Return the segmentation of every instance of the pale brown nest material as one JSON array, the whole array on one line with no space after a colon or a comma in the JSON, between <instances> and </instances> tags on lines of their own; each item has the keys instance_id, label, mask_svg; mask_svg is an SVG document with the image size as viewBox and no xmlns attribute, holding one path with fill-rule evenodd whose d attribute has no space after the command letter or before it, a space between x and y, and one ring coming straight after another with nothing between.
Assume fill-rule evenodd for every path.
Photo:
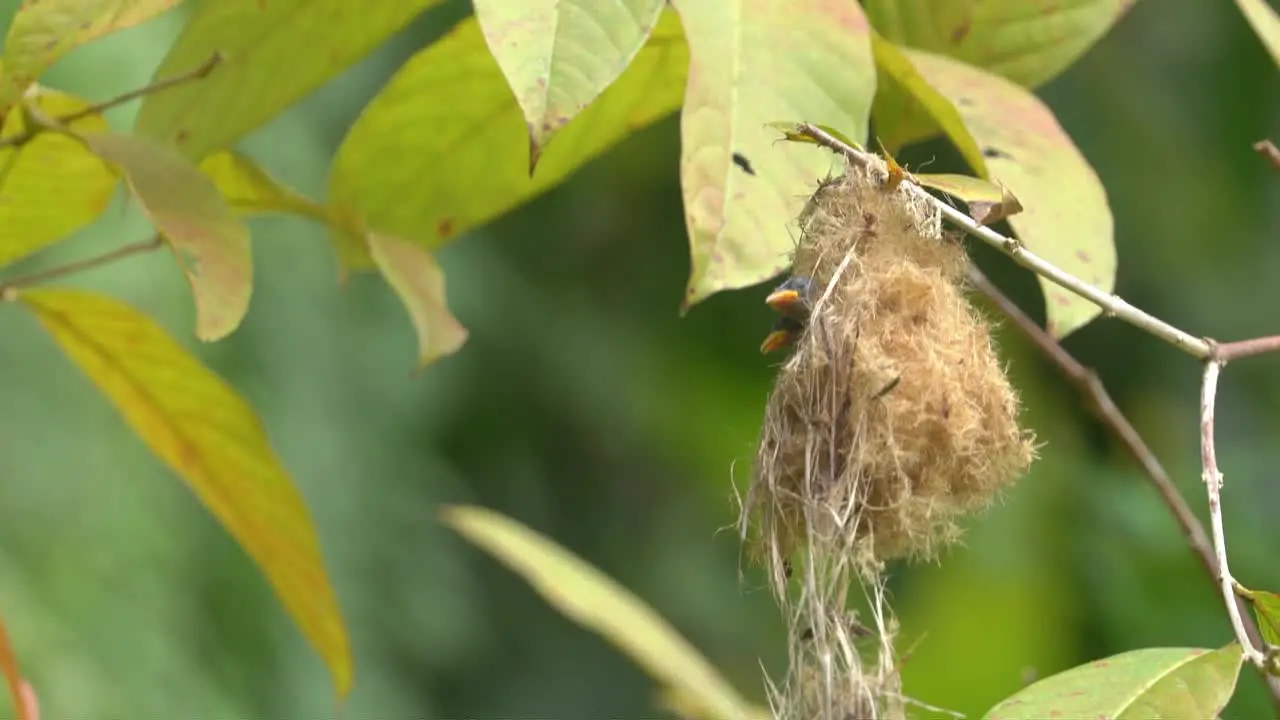
<instances>
[{"instance_id":1,"label":"pale brown nest material","mask_svg":"<svg viewBox=\"0 0 1280 720\"><path fill-rule=\"evenodd\" d=\"M930 558L959 534L957 519L986 506L1027 468L1035 455L1030 433L1019 427L1019 401L993 346L989 325L963 294L968 259L962 244L942 237L940 216L930 202L902 186L889 190L883 165L868 164L822 184L801 218L803 234L795 255L793 274L811 277L815 305L808 326L779 373L766 410L753 479L744 514L758 511L766 558L780 560L812 543L855 552L854 563L869 570L899 556Z\"/></svg>"}]
</instances>

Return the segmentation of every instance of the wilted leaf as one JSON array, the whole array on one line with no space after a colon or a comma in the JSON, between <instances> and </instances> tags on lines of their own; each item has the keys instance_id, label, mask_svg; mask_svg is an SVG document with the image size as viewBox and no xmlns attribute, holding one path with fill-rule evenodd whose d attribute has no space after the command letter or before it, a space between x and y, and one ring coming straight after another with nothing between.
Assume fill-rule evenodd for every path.
<instances>
[{"instance_id":1,"label":"wilted leaf","mask_svg":"<svg viewBox=\"0 0 1280 720\"><path fill-rule=\"evenodd\" d=\"M107 398L150 450L180 476L264 573L286 608L327 665L339 695L346 696L351 684L352 672L348 640L340 612L325 572L316 533L303 500L278 460L254 410L222 379L193 358L158 325L126 304L102 295L67 289L23 290L20 297L62 349Z\"/></svg>"},{"instance_id":2,"label":"wilted leaf","mask_svg":"<svg viewBox=\"0 0 1280 720\"><path fill-rule=\"evenodd\" d=\"M450 312L447 305L444 274L430 254L424 248L395 237L370 232L368 240L371 255L385 279L400 298L412 319L419 342L418 365L422 367L445 355L451 354L460 349L467 337L467 331Z\"/></svg>"},{"instance_id":3,"label":"wilted leaf","mask_svg":"<svg viewBox=\"0 0 1280 720\"><path fill-rule=\"evenodd\" d=\"M39 720L39 713L38 706L34 692L22 676L15 654L10 643L4 623L0 620L0 671L3 675L11 698L15 716L17 720Z\"/></svg>"},{"instance_id":4,"label":"wilted leaf","mask_svg":"<svg viewBox=\"0 0 1280 720\"><path fill-rule=\"evenodd\" d=\"M969 134L960 115L950 100L935 89L923 78L900 48L873 32L873 50L877 72L877 92L872 109L872 117L879 138L889 152L896 152L913 140L931 135L941 128L967 162L976 169L983 168L983 158L977 144Z\"/></svg>"},{"instance_id":5,"label":"wilted leaf","mask_svg":"<svg viewBox=\"0 0 1280 720\"><path fill-rule=\"evenodd\" d=\"M140 107L136 123L137 133L175 143L187 157L200 159L214 150L226 148L371 52L377 46L439 0L215 0L198 3L182 33L156 71L156 79L188 72L219 51L225 60L209 78L148 96Z\"/></svg>"},{"instance_id":6,"label":"wilted leaf","mask_svg":"<svg viewBox=\"0 0 1280 720\"><path fill-rule=\"evenodd\" d=\"M866 0L863 4L875 30L890 42L943 55L986 70L1026 87L1036 87L1059 75L1099 40L1125 13L1134 0L1079 0L1070 3L1018 0L987 0L980 2L949 0ZM923 111L910 100L921 96L920 90L891 84L878 93L875 121L891 150L948 129L947 118Z\"/></svg>"},{"instance_id":7,"label":"wilted leaf","mask_svg":"<svg viewBox=\"0 0 1280 720\"><path fill-rule=\"evenodd\" d=\"M6 110L18 102L24 90L60 58L75 48L105 35L137 25L174 7L181 0L25 0L14 15L4 43L3 66L0 72L0 111Z\"/></svg>"},{"instance_id":8,"label":"wilted leaf","mask_svg":"<svg viewBox=\"0 0 1280 720\"><path fill-rule=\"evenodd\" d=\"M289 213L301 215L324 221L328 219L327 210L321 205L276 181L250 158L237 152L223 150L210 155L201 162L200 168L212 181L226 202L236 211L245 215L271 213Z\"/></svg>"},{"instance_id":9,"label":"wilted leaf","mask_svg":"<svg viewBox=\"0 0 1280 720\"><path fill-rule=\"evenodd\" d=\"M684 707L696 706L717 720L746 719L750 707L695 648L669 626L655 611L620 585L563 548L510 518L479 507L448 507L444 512L445 523L521 576L553 606L571 620L601 635L631 658L662 685L672 688Z\"/></svg>"},{"instance_id":10,"label":"wilted leaf","mask_svg":"<svg viewBox=\"0 0 1280 720\"><path fill-rule=\"evenodd\" d=\"M987 720L1042 720L1046 718L1111 718L1115 720L1148 720L1152 718L1216 718L1233 694L1243 657L1239 645L1233 643L1219 650L1183 648L1156 648L1131 651L1083 665L1036 682L1000 703L983 717Z\"/></svg>"},{"instance_id":11,"label":"wilted leaf","mask_svg":"<svg viewBox=\"0 0 1280 720\"><path fill-rule=\"evenodd\" d=\"M1236 0L1237 5L1276 63L1280 65L1280 17L1274 8L1269 5L1266 0Z\"/></svg>"},{"instance_id":12,"label":"wilted leaf","mask_svg":"<svg viewBox=\"0 0 1280 720\"><path fill-rule=\"evenodd\" d=\"M781 272L795 246L788 229L818 181L833 168L830 153L810 148L778 148L769 124L780 119L818 123L843 130L856 139L865 139L875 80L868 25L857 3L820 0L674 0L690 44L691 64L682 118L681 182L691 253L691 273L683 305L685 310L715 292L752 285ZM733 163L735 152L750 159L756 174L742 173Z\"/></svg>"},{"instance_id":13,"label":"wilted leaf","mask_svg":"<svg viewBox=\"0 0 1280 720\"><path fill-rule=\"evenodd\" d=\"M916 174L912 176L920 185L938 190L967 203L972 218L981 225L990 225L1024 210L1021 204L1008 188L984 179L970 176L954 174Z\"/></svg>"},{"instance_id":14,"label":"wilted leaf","mask_svg":"<svg viewBox=\"0 0 1280 720\"><path fill-rule=\"evenodd\" d=\"M954 101L969 133L982 149L984 165L975 169L978 174L1008 187L1026 210L1008 219L1019 239L1031 250L1058 267L1105 292L1113 291L1116 272L1113 220L1104 188L1090 165L1058 123L1051 110L1027 90L997 76L944 57L916 51L906 51L916 68L932 86ZM1096 317L1100 310L1095 305L1042 278L1038 278L1046 297L1047 329L1056 337L1063 337Z\"/></svg>"},{"instance_id":15,"label":"wilted leaf","mask_svg":"<svg viewBox=\"0 0 1280 720\"><path fill-rule=\"evenodd\" d=\"M539 155L555 133L591 103L622 73L644 45L659 18L666 0L617 0L603 3L593 0L475 0L475 13L487 44L514 93L526 121L530 146L530 173L536 165Z\"/></svg>"},{"instance_id":16,"label":"wilted leaf","mask_svg":"<svg viewBox=\"0 0 1280 720\"><path fill-rule=\"evenodd\" d=\"M782 139L791 142L814 144L818 144L816 140L808 134L801 132L798 122L775 121L766 123L766 127L782 133ZM813 123L808 123L835 139L857 150L865 150L860 142L853 140L837 129L824 125Z\"/></svg>"},{"instance_id":17,"label":"wilted leaf","mask_svg":"<svg viewBox=\"0 0 1280 720\"><path fill-rule=\"evenodd\" d=\"M232 211L211 180L169 145L143 137L112 133L85 133L80 136L98 156L120 168L132 193L147 216L172 247L192 288L196 306L196 336L208 342L223 338L237 328L247 311L252 289L252 260L247 227Z\"/></svg>"},{"instance_id":18,"label":"wilted leaf","mask_svg":"<svg viewBox=\"0 0 1280 720\"><path fill-rule=\"evenodd\" d=\"M104 212L113 194L118 178L112 169L73 138L55 132L42 132L25 145L0 148L0 265L12 262L60 240L90 223ZM48 115L58 117L80 112L90 107L86 101L54 90L39 88L38 93L26 101ZM23 112L10 112L4 119L2 137L13 138L27 132L26 119ZM91 132L107 130L107 123L100 115L92 114L68 124L73 130Z\"/></svg>"},{"instance_id":19,"label":"wilted leaf","mask_svg":"<svg viewBox=\"0 0 1280 720\"><path fill-rule=\"evenodd\" d=\"M527 136L521 112L485 44L474 17L463 21L448 34L406 62L355 122L338 151L330 180L330 200L358 226L362 216L370 227L432 248L541 194L632 132L666 116L680 106L688 57L677 19L667 11L628 69L591 105L558 133L555 143L546 149L534 177L528 177ZM346 268L363 268L371 264L360 226L334 236Z\"/></svg>"}]
</instances>

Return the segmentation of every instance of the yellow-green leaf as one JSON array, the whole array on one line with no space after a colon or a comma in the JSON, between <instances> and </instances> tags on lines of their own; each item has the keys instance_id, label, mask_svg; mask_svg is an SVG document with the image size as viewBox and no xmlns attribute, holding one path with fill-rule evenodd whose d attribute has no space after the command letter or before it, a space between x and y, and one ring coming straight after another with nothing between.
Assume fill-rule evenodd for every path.
<instances>
[{"instance_id":1,"label":"yellow-green leaf","mask_svg":"<svg viewBox=\"0 0 1280 720\"><path fill-rule=\"evenodd\" d=\"M688 57L677 19L667 11L627 70L591 105L557 134L556 141L546 149L532 178L527 169L527 135L522 114L486 45L474 16L463 21L442 38L406 62L353 125L338 151L331 175L329 198L354 227L333 235L345 266L350 269L370 267L362 224L434 249L467 230L488 221L550 189L632 132L666 116L680 106Z\"/></svg>"},{"instance_id":2,"label":"yellow-green leaf","mask_svg":"<svg viewBox=\"0 0 1280 720\"><path fill-rule=\"evenodd\" d=\"M423 367L441 357L456 352L466 340L468 333L450 312L447 305L444 274L430 254L419 246L392 236L370 233L368 240L371 255L385 279L401 299L412 320L419 342L418 365Z\"/></svg>"},{"instance_id":3,"label":"yellow-green leaf","mask_svg":"<svg viewBox=\"0 0 1280 720\"><path fill-rule=\"evenodd\" d=\"M13 713L17 720L39 720L38 706L34 692L22 676L15 654L11 646L4 623L0 620L0 672L3 676L12 702Z\"/></svg>"},{"instance_id":4,"label":"yellow-green leaf","mask_svg":"<svg viewBox=\"0 0 1280 720\"><path fill-rule=\"evenodd\" d=\"M208 341L221 339L237 328L247 311L252 289L252 260L247 227L233 212L211 180L170 145L143 137L114 133L84 133L80 136L95 154L116 166L125 174L128 186L144 212L171 246L192 288L196 306L196 337Z\"/></svg>"},{"instance_id":5,"label":"yellow-green leaf","mask_svg":"<svg viewBox=\"0 0 1280 720\"><path fill-rule=\"evenodd\" d=\"M552 136L597 98L626 68L646 42L660 15L666 0L614 0L602 3L596 0L475 0L475 13L488 46L515 95L526 121L530 146L530 171L535 167L540 154Z\"/></svg>"},{"instance_id":6,"label":"yellow-green leaf","mask_svg":"<svg viewBox=\"0 0 1280 720\"><path fill-rule=\"evenodd\" d=\"M1280 15L1264 0L1236 0L1237 5L1276 63L1280 65Z\"/></svg>"},{"instance_id":7,"label":"yellow-green leaf","mask_svg":"<svg viewBox=\"0 0 1280 720\"><path fill-rule=\"evenodd\" d=\"M864 0L863 5L872 25L881 36L894 43L943 55L987 70L1026 87L1036 87L1055 77L1077 60L1122 18L1135 0L1074 0L1070 3L1044 0Z\"/></svg>"},{"instance_id":8,"label":"yellow-green leaf","mask_svg":"<svg viewBox=\"0 0 1280 720\"><path fill-rule=\"evenodd\" d=\"M290 614L327 665L340 696L346 696L352 682L352 661L344 622L324 568L317 535L303 499L282 467L255 412L224 380L201 364L154 322L124 303L103 295L70 289L25 290L19 296L65 353L101 391L152 452L177 473L261 569Z\"/></svg>"},{"instance_id":9,"label":"yellow-green leaf","mask_svg":"<svg viewBox=\"0 0 1280 720\"><path fill-rule=\"evenodd\" d=\"M42 132L21 147L0 147L0 265L8 264L60 240L90 223L104 212L113 194L118 178L112 169L73 138L55 132ZM46 88L33 88L26 102L53 117L66 116L86 110L90 104L79 98ZM11 140L27 132L27 120L22 112L11 112L5 117L0 137ZM69 124L73 130L90 132L107 130L107 122L99 114L90 114Z\"/></svg>"},{"instance_id":10,"label":"yellow-green leaf","mask_svg":"<svg viewBox=\"0 0 1280 720\"><path fill-rule=\"evenodd\" d=\"M553 606L571 620L601 635L629 656L663 686L671 689L684 707L699 707L707 716L723 720L747 719L750 707L704 657L647 605L620 585L562 547L513 520L490 510L476 507L449 507L442 513L446 524L520 575Z\"/></svg>"},{"instance_id":11,"label":"yellow-green leaf","mask_svg":"<svg viewBox=\"0 0 1280 720\"><path fill-rule=\"evenodd\" d=\"M135 129L141 134L176 143L187 157L200 159L214 150L226 148L362 58L428 8L442 0L202 0L178 39L160 64L155 77L159 79L190 71L219 51L225 59L208 78L147 96L139 110Z\"/></svg>"},{"instance_id":12,"label":"yellow-green leaf","mask_svg":"<svg viewBox=\"0 0 1280 720\"><path fill-rule=\"evenodd\" d=\"M1036 87L1059 75L1099 40L1122 17L1135 0L1078 0L1069 3L1020 0L910 0L866 0L863 5L875 30L889 42L946 56L979 67L1026 87ZM935 98L923 109L913 103L926 95L920 88L902 87L902 80L883 87L876 100L875 122L887 146L894 151L907 144L935 136L940 131L948 131L954 141L956 128L947 126L952 117ZM978 169L964 147L960 148L974 168ZM882 72L890 69L879 55Z\"/></svg>"},{"instance_id":13,"label":"yellow-green leaf","mask_svg":"<svg viewBox=\"0 0 1280 720\"><path fill-rule=\"evenodd\" d=\"M856 140L865 139L875 80L868 25L857 3L821 0L674 0L690 47L691 63L682 121L681 181L691 253L691 273L684 300L684 310L718 291L753 285L783 270L795 245L788 228L817 182L833 168L830 153L805 146L779 147L769 124L780 119L818 123L843 130ZM755 171L748 174L734 160L744 157Z\"/></svg>"},{"instance_id":14,"label":"yellow-green leaf","mask_svg":"<svg viewBox=\"0 0 1280 720\"><path fill-rule=\"evenodd\" d=\"M981 148L985 162L977 174L1005 185L1018 199L1025 210L1008 219L1019 239L1038 255L1105 292L1113 291L1116 273L1113 220L1106 193L1095 172L1059 124L1051 110L1030 91L1003 78L949 58L918 51L906 51L909 58L929 84L953 100L968 132ZM1098 307L1043 278L1038 278L1046 298L1047 329L1059 339L1089 322L1099 313Z\"/></svg>"},{"instance_id":15,"label":"yellow-green leaf","mask_svg":"<svg viewBox=\"0 0 1280 720\"><path fill-rule=\"evenodd\" d=\"M200 163L200 168L213 182L227 203L237 212L244 215L272 213L291 213L314 218L323 222L328 219L327 210L321 205L274 179L252 159L238 152L223 150L208 156Z\"/></svg>"},{"instance_id":16,"label":"yellow-green leaf","mask_svg":"<svg viewBox=\"0 0 1280 720\"><path fill-rule=\"evenodd\" d=\"M1216 718L1233 695L1243 658L1239 644L1232 643L1218 650L1187 648L1152 648L1127 652L1071 669L1036 682L1003 701L985 715L983 720L1041 720L1045 718L1113 718L1117 720L1148 720L1152 718Z\"/></svg>"},{"instance_id":17,"label":"yellow-green leaf","mask_svg":"<svg viewBox=\"0 0 1280 720\"><path fill-rule=\"evenodd\" d=\"M1240 590L1242 594L1250 600L1257 622L1258 628L1264 641L1270 645L1280 647L1280 595L1266 591Z\"/></svg>"},{"instance_id":18,"label":"yellow-green leaf","mask_svg":"<svg viewBox=\"0 0 1280 720\"><path fill-rule=\"evenodd\" d=\"M954 174L916 174L912 176L918 184L943 192L968 204L971 217L980 224L990 225L1020 212L1024 209L1019 201L1007 188L987 180L970 176Z\"/></svg>"},{"instance_id":19,"label":"yellow-green leaf","mask_svg":"<svg viewBox=\"0 0 1280 720\"><path fill-rule=\"evenodd\" d=\"M812 136L800 131L800 123L794 122L778 121L765 124L769 129L776 130L782 134L784 140L791 142L814 144L819 144ZM861 143L850 138L838 129L815 123L808 123L814 127L826 133L835 139L857 150L865 150Z\"/></svg>"},{"instance_id":20,"label":"yellow-green leaf","mask_svg":"<svg viewBox=\"0 0 1280 720\"><path fill-rule=\"evenodd\" d=\"M896 152L913 140L931 135L940 129L946 134L969 165L980 172L984 166L981 151L968 132L960 115L950 100L931 86L919 73L908 57L895 45L873 32L873 49L877 72L878 91L872 107L872 116L878 138L889 152Z\"/></svg>"},{"instance_id":21,"label":"yellow-green leaf","mask_svg":"<svg viewBox=\"0 0 1280 720\"><path fill-rule=\"evenodd\" d=\"M23 91L42 75L47 68L73 49L105 35L137 25L174 7L181 0L25 0L14 15L5 39L2 69L0 73L0 112L17 103Z\"/></svg>"}]
</instances>

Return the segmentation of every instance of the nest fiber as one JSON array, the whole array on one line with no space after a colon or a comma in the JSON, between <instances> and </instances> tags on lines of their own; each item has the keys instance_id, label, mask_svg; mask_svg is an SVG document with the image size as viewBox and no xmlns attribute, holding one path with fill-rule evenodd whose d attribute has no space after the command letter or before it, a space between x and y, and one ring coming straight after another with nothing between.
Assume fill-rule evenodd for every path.
<instances>
[{"instance_id":1,"label":"nest fiber","mask_svg":"<svg viewBox=\"0 0 1280 720\"><path fill-rule=\"evenodd\" d=\"M793 274L811 277L813 310L808 326L778 376L766 410L749 504L763 512L764 537L781 543L770 554L780 558L795 549L798 533L815 534L857 553L860 564L873 566L900 556L930 557L958 535L957 518L987 505L1029 466L1034 454L1030 435L1018 426L1019 402L993 347L988 323L963 294L968 259L962 244L942 236L940 216L930 202L905 186L890 186L883 166L872 163L821 184L802 216L802 238L794 260Z\"/></svg>"}]
</instances>

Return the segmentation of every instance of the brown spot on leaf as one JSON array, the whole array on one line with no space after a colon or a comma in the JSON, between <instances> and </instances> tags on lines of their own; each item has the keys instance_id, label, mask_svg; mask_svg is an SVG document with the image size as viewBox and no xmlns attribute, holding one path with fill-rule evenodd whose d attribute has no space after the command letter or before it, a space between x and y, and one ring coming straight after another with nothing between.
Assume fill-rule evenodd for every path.
<instances>
[{"instance_id":1,"label":"brown spot on leaf","mask_svg":"<svg viewBox=\"0 0 1280 720\"><path fill-rule=\"evenodd\" d=\"M1076 258L1085 263L1091 263L1091 258L1088 253L1083 250L1078 249L1075 253Z\"/></svg>"},{"instance_id":2,"label":"brown spot on leaf","mask_svg":"<svg viewBox=\"0 0 1280 720\"><path fill-rule=\"evenodd\" d=\"M443 218L438 222L436 230L439 237L444 238L451 236L454 231L454 220L451 218Z\"/></svg>"},{"instance_id":3,"label":"brown spot on leaf","mask_svg":"<svg viewBox=\"0 0 1280 720\"><path fill-rule=\"evenodd\" d=\"M958 44L962 43L969 33L971 29L971 18L965 18L952 30L950 38L953 44Z\"/></svg>"},{"instance_id":4,"label":"brown spot on leaf","mask_svg":"<svg viewBox=\"0 0 1280 720\"><path fill-rule=\"evenodd\" d=\"M188 131L184 128L180 128L175 135L175 142L180 145L185 143L187 140L189 135Z\"/></svg>"},{"instance_id":5,"label":"brown spot on leaf","mask_svg":"<svg viewBox=\"0 0 1280 720\"><path fill-rule=\"evenodd\" d=\"M995 147L990 146L982 148L982 155L986 158L996 158L1013 160L1013 157L1007 153Z\"/></svg>"}]
</instances>

